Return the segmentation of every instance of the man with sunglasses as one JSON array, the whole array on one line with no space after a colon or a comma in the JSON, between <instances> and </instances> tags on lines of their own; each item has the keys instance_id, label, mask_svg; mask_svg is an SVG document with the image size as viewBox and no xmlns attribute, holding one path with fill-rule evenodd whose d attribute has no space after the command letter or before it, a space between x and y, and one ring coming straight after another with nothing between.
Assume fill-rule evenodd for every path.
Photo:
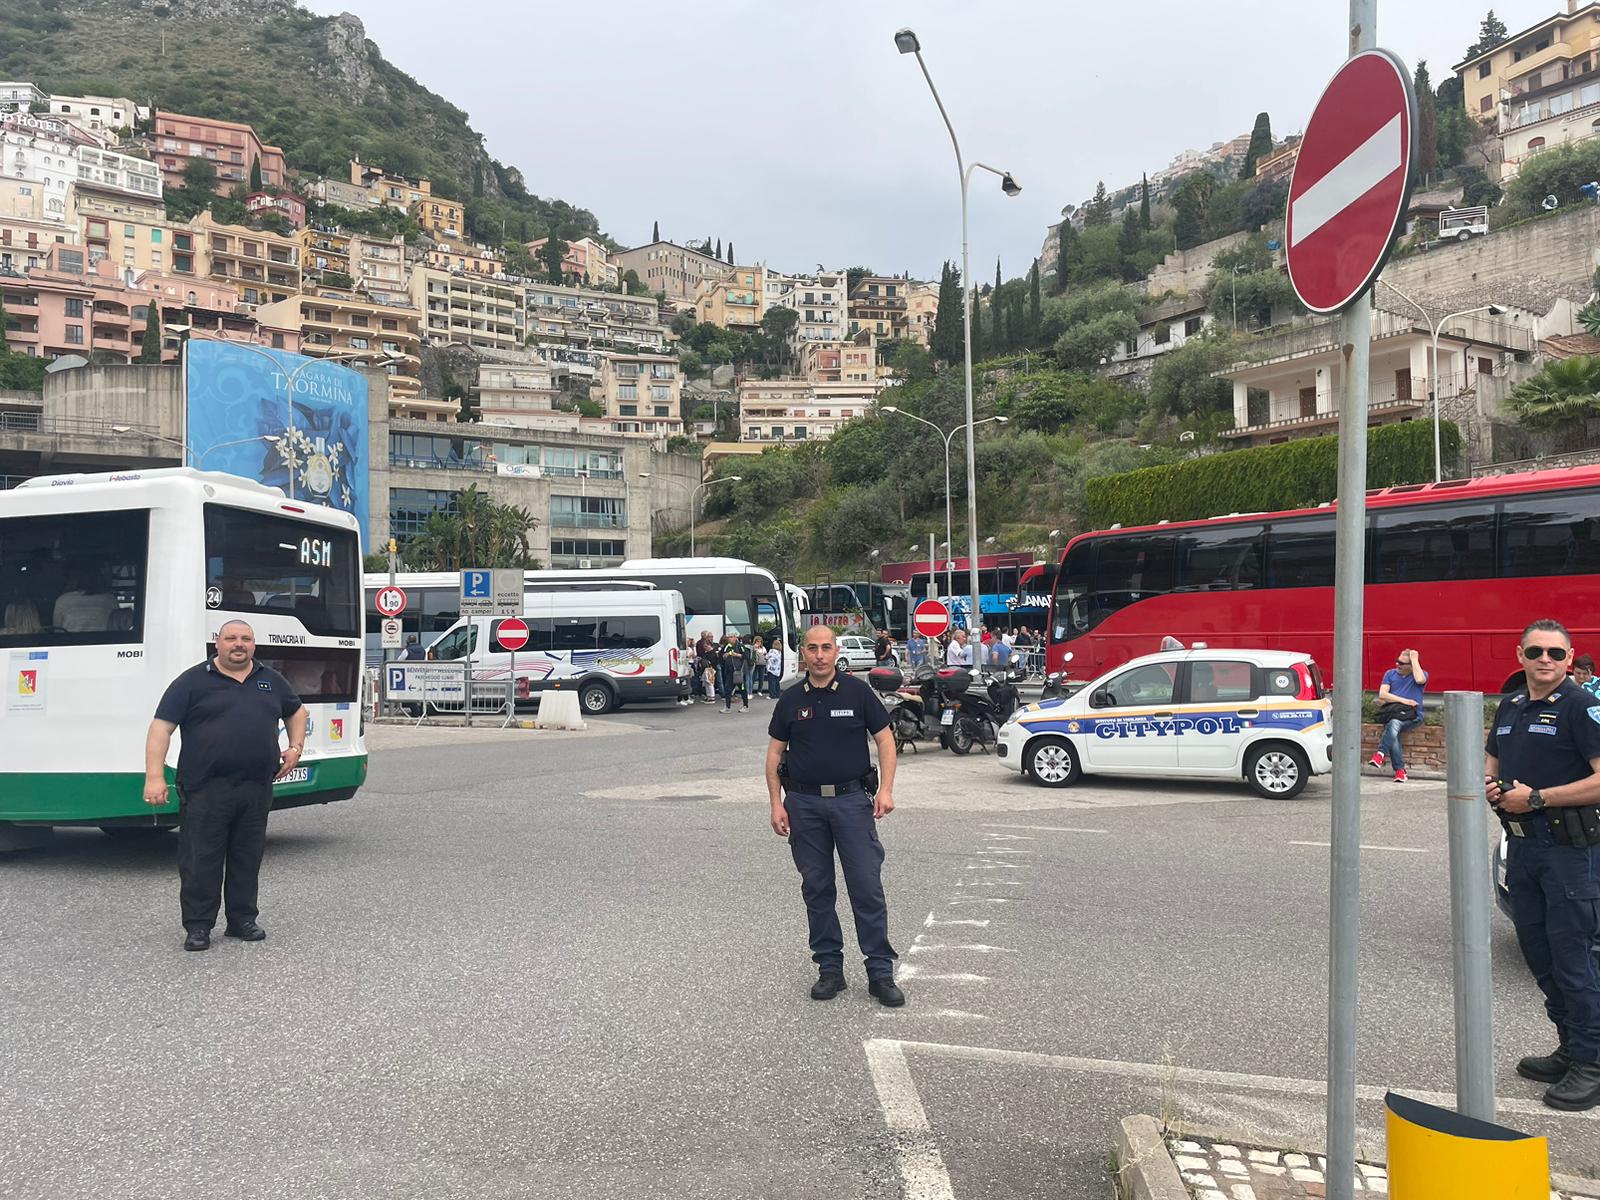
<instances>
[{"instance_id":1,"label":"man with sunglasses","mask_svg":"<svg viewBox=\"0 0 1600 1200\"><path fill-rule=\"evenodd\" d=\"M1556 1027L1560 1044L1552 1054L1522 1058L1516 1069L1522 1077L1550 1084L1543 1102L1559 1110L1578 1111L1600 1106L1600 975L1591 950L1600 932L1600 704L1565 675L1572 648L1568 631L1555 620L1537 620L1524 631L1518 651L1525 673L1525 687L1505 697L1498 706L1486 743L1486 795L1508 833L1506 877L1519 946L1546 1000L1547 1014Z\"/></svg>"}]
</instances>

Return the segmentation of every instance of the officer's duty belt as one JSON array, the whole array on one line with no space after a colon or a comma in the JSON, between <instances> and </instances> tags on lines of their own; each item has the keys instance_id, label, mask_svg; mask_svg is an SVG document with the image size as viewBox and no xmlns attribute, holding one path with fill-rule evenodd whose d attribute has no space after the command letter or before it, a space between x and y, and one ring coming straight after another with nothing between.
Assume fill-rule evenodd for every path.
<instances>
[{"instance_id":1,"label":"officer's duty belt","mask_svg":"<svg viewBox=\"0 0 1600 1200\"><path fill-rule=\"evenodd\" d=\"M784 783L786 791L815 795L822 797L836 797L864 791L863 781L859 779L837 784L828 784L786 779Z\"/></svg>"}]
</instances>

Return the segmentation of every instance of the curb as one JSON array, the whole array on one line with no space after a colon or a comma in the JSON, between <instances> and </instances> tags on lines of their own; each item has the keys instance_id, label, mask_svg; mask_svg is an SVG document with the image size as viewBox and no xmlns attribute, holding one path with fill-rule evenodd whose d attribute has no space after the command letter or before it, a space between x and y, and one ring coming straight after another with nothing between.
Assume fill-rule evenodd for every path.
<instances>
[{"instance_id":1,"label":"curb","mask_svg":"<svg viewBox=\"0 0 1600 1200\"><path fill-rule=\"evenodd\" d=\"M1121 1119L1118 1127L1114 1152L1117 1165L1116 1192L1120 1200L1191 1200L1191 1193L1183 1182L1166 1146L1159 1123L1152 1116L1136 1115Z\"/></svg>"}]
</instances>

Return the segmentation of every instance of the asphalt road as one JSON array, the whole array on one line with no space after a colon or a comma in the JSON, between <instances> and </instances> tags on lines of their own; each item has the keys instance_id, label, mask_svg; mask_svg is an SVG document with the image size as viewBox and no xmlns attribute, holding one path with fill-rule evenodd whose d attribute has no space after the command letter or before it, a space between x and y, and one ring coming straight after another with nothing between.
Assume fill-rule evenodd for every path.
<instances>
[{"instance_id":1,"label":"asphalt road","mask_svg":"<svg viewBox=\"0 0 1600 1200\"><path fill-rule=\"evenodd\" d=\"M263 876L264 943L181 952L172 838L134 847L82 830L0 863L0 1196L64 1200L538 1197L1101 1197L1112 1125L1129 1111L1164 1113L1319 1142L1325 1047L1327 854L1328 783L1289 803L1259 801L1241 787L1107 781L1059 792L1035 788L988 760L928 750L907 760L885 833L891 925L910 1006L883 1011L867 995L857 959L839 1000L814 1004L797 874L767 822L760 771L766 702L751 717L679 708L624 710L582 735L384 729L375 734L371 783L354 802L275 816ZM1443 786L1372 781L1364 802L1360 1084L1446 1094L1454 1086ZM1504 919L1495 915L1496 1058L1507 1124L1551 1135L1553 1158L1569 1171L1600 1165L1600 1121L1545 1113L1510 1067L1520 1053L1548 1048L1551 1036ZM1362 1102L1363 1139L1381 1153L1381 1110Z\"/></svg>"}]
</instances>

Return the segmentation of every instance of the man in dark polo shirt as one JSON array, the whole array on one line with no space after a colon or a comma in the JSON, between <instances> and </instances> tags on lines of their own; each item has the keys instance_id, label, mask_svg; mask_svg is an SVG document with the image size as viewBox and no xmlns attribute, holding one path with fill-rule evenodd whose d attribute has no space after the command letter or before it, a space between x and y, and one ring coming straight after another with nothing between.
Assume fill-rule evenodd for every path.
<instances>
[{"instance_id":1,"label":"man in dark polo shirt","mask_svg":"<svg viewBox=\"0 0 1600 1200\"><path fill-rule=\"evenodd\" d=\"M254 661L255 640L251 626L235 619L218 630L216 656L180 674L163 695L147 735L145 801L153 806L168 803L165 762L173 731L183 731L176 778L183 809L179 837L180 904L186 932L184 950L205 951L226 889L226 935L254 942L267 936L256 921L258 882L273 783L299 764L307 732L308 713L288 682L277 672ZM288 748L280 752L277 736L280 720L287 728Z\"/></svg>"},{"instance_id":2,"label":"man in dark polo shirt","mask_svg":"<svg viewBox=\"0 0 1600 1200\"><path fill-rule=\"evenodd\" d=\"M810 992L812 999L830 1000L845 988L842 932L836 909L835 851L842 865L860 947L864 956L870 993L887 1007L902 1006L906 998L892 976L897 955L889 942L886 905L880 874L885 853L874 823L893 811L892 788L896 764L895 744L885 707L865 682L836 671L837 639L831 627L815 626L806 631L801 651L807 677L781 694L770 722L766 774L774 833L788 839L807 907L810 947L820 975ZM881 778L875 796L868 793L869 739L877 744Z\"/></svg>"},{"instance_id":3,"label":"man in dark polo shirt","mask_svg":"<svg viewBox=\"0 0 1600 1200\"><path fill-rule=\"evenodd\" d=\"M1545 1007L1560 1039L1554 1053L1521 1058L1516 1071L1525 1078L1550 1084L1542 1099L1553 1108L1575 1112L1600 1106L1600 974L1591 951L1600 927L1600 701L1565 677L1572 649L1569 631L1553 620L1537 620L1525 629L1517 653L1525 671L1525 686L1506 696L1498 706L1486 743L1486 795L1508 833L1506 878L1519 946L1545 998Z\"/></svg>"}]
</instances>

